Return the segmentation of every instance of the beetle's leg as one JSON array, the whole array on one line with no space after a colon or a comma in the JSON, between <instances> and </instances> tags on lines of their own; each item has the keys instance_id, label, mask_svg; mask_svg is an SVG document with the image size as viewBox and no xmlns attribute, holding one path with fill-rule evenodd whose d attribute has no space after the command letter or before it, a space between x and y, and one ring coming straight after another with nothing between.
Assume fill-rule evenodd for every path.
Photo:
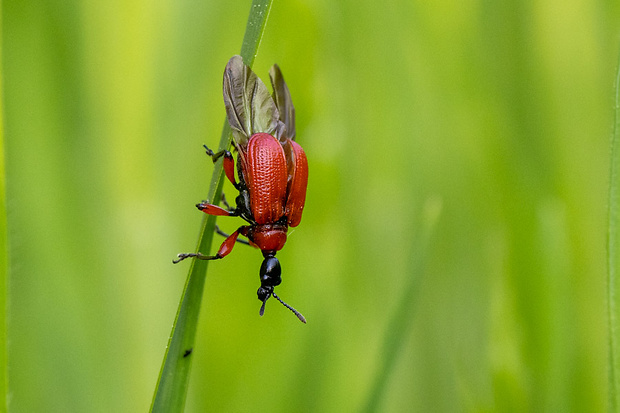
<instances>
[{"instance_id":1,"label":"beetle's leg","mask_svg":"<svg viewBox=\"0 0 620 413\"><path fill-rule=\"evenodd\" d=\"M231 207L228 203L225 197L224 192L223 194L222 192L220 201L224 205L224 209L231 213L232 215L237 216L237 211L236 209ZM202 210L207 206L213 206L213 204L210 204L208 200L203 200L198 204L196 204L197 208L201 210ZM209 214L212 215L224 215L219 213L218 213L216 214ZM208 208L211 209L210 207Z\"/></svg>"},{"instance_id":2,"label":"beetle's leg","mask_svg":"<svg viewBox=\"0 0 620 413\"><path fill-rule=\"evenodd\" d=\"M237 209L231 207L227 201L227 200L224 193L222 193L221 196L221 202L225 207L228 211L233 212Z\"/></svg>"},{"instance_id":3,"label":"beetle's leg","mask_svg":"<svg viewBox=\"0 0 620 413\"><path fill-rule=\"evenodd\" d=\"M206 256L200 253L180 253L176 255L178 259L171 261L175 264L180 262L187 258L194 257L198 259L207 260L213 260L219 258L216 256Z\"/></svg>"},{"instance_id":4,"label":"beetle's leg","mask_svg":"<svg viewBox=\"0 0 620 413\"><path fill-rule=\"evenodd\" d=\"M211 160L215 163L221 156L231 153L227 150L222 150L216 153L205 145L202 146L206 149L205 150L207 155L213 159ZM232 153L231 156L232 158Z\"/></svg>"},{"instance_id":5,"label":"beetle's leg","mask_svg":"<svg viewBox=\"0 0 620 413\"><path fill-rule=\"evenodd\" d=\"M234 159L230 151L226 150L222 150L216 153L215 153L209 148L205 145L203 145L206 151L206 154L211 157L214 163L222 156L224 156L223 167L226 175L230 182L238 189L238 185L236 182L234 174Z\"/></svg>"},{"instance_id":6,"label":"beetle's leg","mask_svg":"<svg viewBox=\"0 0 620 413\"><path fill-rule=\"evenodd\" d=\"M229 237L230 235L224 232L220 229L218 225L215 225L215 229L216 233L220 235L225 237ZM246 245L250 245L249 241L248 241L241 239L237 239L236 242L242 244Z\"/></svg>"},{"instance_id":7,"label":"beetle's leg","mask_svg":"<svg viewBox=\"0 0 620 413\"><path fill-rule=\"evenodd\" d=\"M240 233L244 233L248 231L245 226L241 226L234 232L224 240L219 249L216 255L217 258L222 258L229 254L232 250L237 239Z\"/></svg>"},{"instance_id":8,"label":"beetle's leg","mask_svg":"<svg viewBox=\"0 0 620 413\"><path fill-rule=\"evenodd\" d=\"M242 226L225 239L221 245L216 255L210 256L206 256L199 252L197 253L182 253L177 255L178 260L172 260L175 264L187 258L194 257L198 259L205 260L214 260L223 258L231 252L233 248L239 234L246 231L245 226Z\"/></svg>"},{"instance_id":9,"label":"beetle's leg","mask_svg":"<svg viewBox=\"0 0 620 413\"><path fill-rule=\"evenodd\" d=\"M224 216L238 216L238 212L235 210L228 210L218 206L204 202L202 202L196 205L197 208L202 211L209 215Z\"/></svg>"}]
</instances>

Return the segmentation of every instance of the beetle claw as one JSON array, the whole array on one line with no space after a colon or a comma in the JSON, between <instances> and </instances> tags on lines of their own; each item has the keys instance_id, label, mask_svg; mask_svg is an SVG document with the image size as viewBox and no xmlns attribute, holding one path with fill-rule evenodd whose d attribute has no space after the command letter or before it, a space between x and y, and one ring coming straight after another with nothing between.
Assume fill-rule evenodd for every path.
<instances>
[{"instance_id":1,"label":"beetle claw","mask_svg":"<svg viewBox=\"0 0 620 413\"><path fill-rule=\"evenodd\" d=\"M213 157L215 154L211 149L206 146L208 145L203 145L203 146L205 149L207 155L211 157ZM215 160L214 161L215 163Z\"/></svg>"},{"instance_id":2,"label":"beetle claw","mask_svg":"<svg viewBox=\"0 0 620 413\"><path fill-rule=\"evenodd\" d=\"M180 262L189 257L190 257L190 254L180 253L181 254L177 254L177 260L176 260L171 261L175 264Z\"/></svg>"}]
</instances>

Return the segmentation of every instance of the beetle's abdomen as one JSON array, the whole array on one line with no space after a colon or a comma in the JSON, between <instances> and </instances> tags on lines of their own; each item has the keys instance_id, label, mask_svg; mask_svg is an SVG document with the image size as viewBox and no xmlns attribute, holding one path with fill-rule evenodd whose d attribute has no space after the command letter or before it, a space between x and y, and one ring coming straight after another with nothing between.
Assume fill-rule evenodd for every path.
<instances>
[{"instance_id":1,"label":"beetle's abdomen","mask_svg":"<svg viewBox=\"0 0 620 413\"><path fill-rule=\"evenodd\" d=\"M284 215L285 201L287 189L287 164L283 148L276 138L266 133L259 133L253 135L249 140L245 157L246 162L245 171L245 177L250 196L250 205L255 222L259 225L273 223L277 221Z\"/></svg>"}]
</instances>

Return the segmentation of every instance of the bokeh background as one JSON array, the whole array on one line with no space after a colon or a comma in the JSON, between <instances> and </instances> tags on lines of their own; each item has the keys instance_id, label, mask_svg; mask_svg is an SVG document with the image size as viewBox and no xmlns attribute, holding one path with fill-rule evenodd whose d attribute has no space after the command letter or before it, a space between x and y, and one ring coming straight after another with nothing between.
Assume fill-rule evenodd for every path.
<instances>
[{"instance_id":1,"label":"bokeh background","mask_svg":"<svg viewBox=\"0 0 620 413\"><path fill-rule=\"evenodd\" d=\"M264 318L258 317L259 252L239 245L227 259L210 264L196 343L186 411L252 412L439 411L605 411L607 402L607 341L605 253L608 171L613 114L614 77L620 42L620 3L610 0L291 1L275 1L254 69L264 80L274 61L281 66L297 108L298 138L309 156L310 180L304 218L280 254L284 282L278 294L309 318L305 326L278 304L270 301ZM2 5L3 64L11 267L9 344L11 412L140 412L149 407L189 264L171 265L175 253L194 251L202 217L193 205L205 197L213 167L200 145L217 145L225 115L221 94L222 71L229 57L239 52L250 5L249 0L106 0L5 0ZM239 219L218 219L225 231L235 230Z\"/></svg>"}]
</instances>

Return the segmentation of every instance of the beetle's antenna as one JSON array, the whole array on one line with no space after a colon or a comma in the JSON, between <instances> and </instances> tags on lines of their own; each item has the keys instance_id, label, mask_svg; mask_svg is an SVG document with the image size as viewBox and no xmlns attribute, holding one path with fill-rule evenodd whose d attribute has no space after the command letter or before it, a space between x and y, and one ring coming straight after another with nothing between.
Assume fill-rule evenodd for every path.
<instances>
[{"instance_id":1,"label":"beetle's antenna","mask_svg":"<svg viewBox=\"0 0 620 413\"><path fill-rule=\"evenodd\" d=\"M306 320L304 316L291 306L286 303L275 294L275 292L270 293L282 304L287 308L293 312L298 318L301 321L305 324L306 324ZM264 311L264 308L266 300L263 302L263 306L261 308L261 312Z\"/></svg>"}]
</instances>

